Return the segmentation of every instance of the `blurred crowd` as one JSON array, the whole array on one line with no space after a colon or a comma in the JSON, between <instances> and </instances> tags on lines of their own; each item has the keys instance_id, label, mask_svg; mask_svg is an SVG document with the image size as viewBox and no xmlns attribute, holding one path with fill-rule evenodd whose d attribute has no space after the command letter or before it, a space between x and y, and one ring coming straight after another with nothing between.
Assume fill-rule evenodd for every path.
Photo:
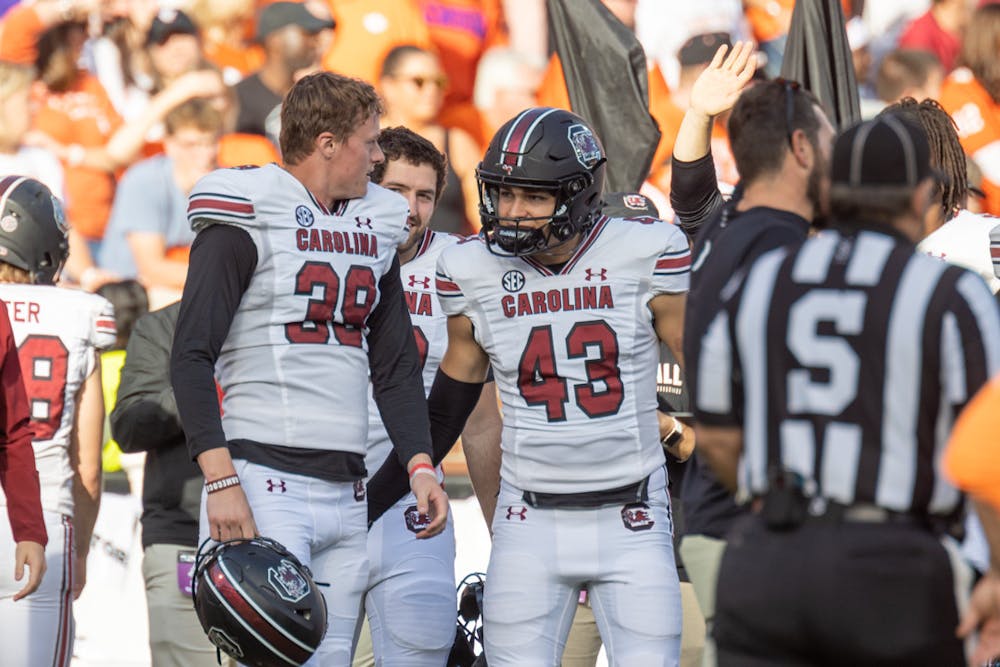
<instances>
[{"instance_id":1,"label":"blurred crowd","mask_svg":"<svg viewBox=\"0 0 1000 667\"><path fill-rule=\"evenodd\" d=\"M570 106L558 57L550 53L544 0L310 0L304 3L251 0L9 0L0 3L0 172L33 175L64 196L71 233L71 253L63 280L90 290L125 279L135 279L147 289L153 308L176 300L185 277L187 251L193 236L185 217L185 197L196 181L215 167L278 162L279 106L295 79L324 68L372 82L385 100L385 126L404 125L429 139L449 157L448 184L432 225L444 231L469 232L479 229L475 168L493 131L520 110L533 105ZM972 209L1000 214L1000 4L983 0L842 0L864 114L873 116L881 107L907 96L938 99L955 120L974 175ZM669 211L670 156L693 83L722 44L750 38L758 46L759 76L777 76L795 0L705 0L696 4L657 0L605 0L606 7L638 36L649 59L650 111L663 133L644 191L665 211ZM725 115L716 120L712 144L720 182L733 185L738 177L728 150Z\"/></svg>"}]
</instances>

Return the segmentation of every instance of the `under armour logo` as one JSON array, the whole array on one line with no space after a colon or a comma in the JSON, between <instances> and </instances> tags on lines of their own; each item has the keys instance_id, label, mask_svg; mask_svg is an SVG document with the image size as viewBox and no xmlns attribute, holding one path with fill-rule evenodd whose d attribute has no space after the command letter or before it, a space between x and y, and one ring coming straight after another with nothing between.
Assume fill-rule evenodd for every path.
<instances>
[{"instance_id":1,"label":"under armour logo","mask_svg":"<svg viewBox=\"0 0 1000 667\"><path fill-rule=\"evenodd\" d=\"M506 519L511 520L515 517L522 521L526 520L527 507L523 506L508 506L506 509Z\"/></svg>"},{"instance_id":2,"label":"under armour logo","mask_svg":"<svg viewBox=\"0 0 1000 667\"><path fill-rule=\"evenodd\" d=\"M418 277L411 274L409 277L409 287L413 288L419 285L424 289L430 289L430 278L426 276L422 277Z\"/></svg>"},{"instance_id":3,"label":"under armour logo","mask_svg":"<svg viewBox=\"0 0 1000 667\"><path fill-rule=\"evenodd\" d=\"M276 482L271 479L267 479L266 482L268 486L267 491L272 493L279 490L282 494L286 492L286 482L280 479Z\"/></svg>"},{"instance_id":4,"label":"under armour logo","mask_svg":"<svg viewBox=\"0 0 1000 667\"><path fill-rule=\"evenodd\" d=\"M607 278L607 268L602 268L597 271L588 268L584 270L586 271L585 280L589 282L590 281L595 278L599 279L601 281L605 281Z\"/></svg>"},{"instance_id":5,"label":"under armour logo","mask_svg":"<svg viewBox=\"0 0 1000 667\"><path fill-rule=\"evenodd\" d=\"M358 216L355 217L356 227L358 228L367 227L368 229L372 229L372 222L371 218L363 218Z\"/></svg>"}]
</instances>

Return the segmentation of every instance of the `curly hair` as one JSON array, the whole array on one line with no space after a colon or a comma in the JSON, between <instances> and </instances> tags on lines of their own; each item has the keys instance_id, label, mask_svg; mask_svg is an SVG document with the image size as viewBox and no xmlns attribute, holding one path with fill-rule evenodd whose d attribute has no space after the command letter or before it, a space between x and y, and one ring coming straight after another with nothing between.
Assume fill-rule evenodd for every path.
<instances>
[{"instance_id":1,"label":"curly hair","mask_svg":"<svg viewBox=\"0 0 1000 667\"><path fill-rule=\"evenodd\" d=\"M445 186L447 165L446 156L442 153L428 140L405 127L399 126L381 130L378 141L385 156L385 160L376 165L372 172L371 180L376 183L381 183L384 178L387 164L392 161L403 160L413 165L429 165L434 169L436 177L435 201L439 201Z\"/></svg>"}]
</instances>

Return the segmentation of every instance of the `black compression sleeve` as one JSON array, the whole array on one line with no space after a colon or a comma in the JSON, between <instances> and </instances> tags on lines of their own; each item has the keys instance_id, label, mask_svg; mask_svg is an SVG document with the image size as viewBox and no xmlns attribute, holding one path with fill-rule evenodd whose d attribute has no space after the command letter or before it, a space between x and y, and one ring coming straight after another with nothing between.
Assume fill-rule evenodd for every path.
<instances>
[{"instance_id":1,"label":"black compression sleeve","mask_svg":"<svg viewBox=\"0 0 1000 667\"><path fill-rule=\"evenodd\" d=\"M702 224L714 216L723 205L724 201L719 189L712 154L709 154L697 160L689 162L672 159L670 202L681 227L691 236L695 236Z\"/></svg>"},{"instance_id":2,"label":"black compression sleeve","mask_svg":"<svg viewBox=\"0 0 1000 667\"><path fill-rule=\"evenodd\" d=\"M258 261L256 247L246 230L229 225L217 224L199 232L192 246L189 266L172 347L171 366L171 379L178 411L192 458L207 450L228 446L222 427L214 371L215 364L243 295L252 279Z\"/></svg>"},{"instance_id":3,"label":"black compression sleeve","mask_svg":"<svg viewBox=\"0 0 1000 667\"><path fill-rule=\"evenodd\" d=\"M397 257L379 282L381 299L368 321L369 331L367 337L373 394L387 432L400 462L405 466L415 454L431 452L430 432L421 366L400 278L400 265Z\"/></svg>"},{"instance_id":4,"label":"black compression sleeve","mask_svg":"<svg viewBox=\"0 0 1000 667\"><path fill-rule=\"evenodd\" d=\"M439 369L436 375L428 401L428 409L433 450L432 459L436 466L442 461L458 439L467 420L480 398L484 383L467 383L452 379ZM390 456L368 482L368 516L370 525L410 490L407 470Z\"/></svg>"}]
</instances>

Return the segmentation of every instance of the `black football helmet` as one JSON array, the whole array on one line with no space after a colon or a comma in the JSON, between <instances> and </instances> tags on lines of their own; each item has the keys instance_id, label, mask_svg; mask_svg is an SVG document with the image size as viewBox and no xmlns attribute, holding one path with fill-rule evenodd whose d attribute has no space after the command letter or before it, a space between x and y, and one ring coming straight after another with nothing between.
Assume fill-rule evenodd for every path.
<instances>
[{"instance_id":1,"label":"black football helmet","mask_svg":"<svg viewBox=\"0 0 1000 667\"><path fill-rule=\"evenodd\" d=\"M481 573L472 573L463 578L458 587L459 602L458 607L458 622L456 630L456 638L446 664L447 667L485 667L482 614L485 582L485 575Z\"/></svg>"},{"instance_id":2,"label":"black football helmet","mask_svg":"<svg viewBox=\"0 0 1000 667\"><path fill-rule=\"evenodd\" d=\"M477 170L480 198L480 211L484 237L490 250L496 254L512 256L529 255L554 248L589 228L599 214L601 193L604 187L606 155L599 139L586 121L571 112L556 108L538 107L525 110L506 123L496 132ZM555 212L550 218L524 218L502 217L499 213L499 191L502 186L551 191L556 197ZM548 221L537 228L526 226L523 221Z\"/></svg>"},{"instance_id":3,"label":"black football helmet","mask_svg":"<svg viewBox=\"0 0 1000 667\"><path fill-rule=\"evenodd\" d=\"M232 540L215 544L206 550L207 540L199 551L193 576L193 594L195 610L208 639L221 650L242 664L255 667L269 667L275 665L301 665L310 659L325 636L328 620L325 600L314 581L308 568L278 542L267 538L258 537L250 540Z\"/></svg>"},{"instance_id":4,"label":"black football helmet","mask_svg":"<svg viewBox=\"0 0 1000 667\"><path fill-rule=\"evenodd\" d=\"M51 284L56 281L68 254L68 228L61 203L44 184L33 178L13 175L0 179L0 260L27 271L35 284Z\"/></svg>"}]
</instances>

